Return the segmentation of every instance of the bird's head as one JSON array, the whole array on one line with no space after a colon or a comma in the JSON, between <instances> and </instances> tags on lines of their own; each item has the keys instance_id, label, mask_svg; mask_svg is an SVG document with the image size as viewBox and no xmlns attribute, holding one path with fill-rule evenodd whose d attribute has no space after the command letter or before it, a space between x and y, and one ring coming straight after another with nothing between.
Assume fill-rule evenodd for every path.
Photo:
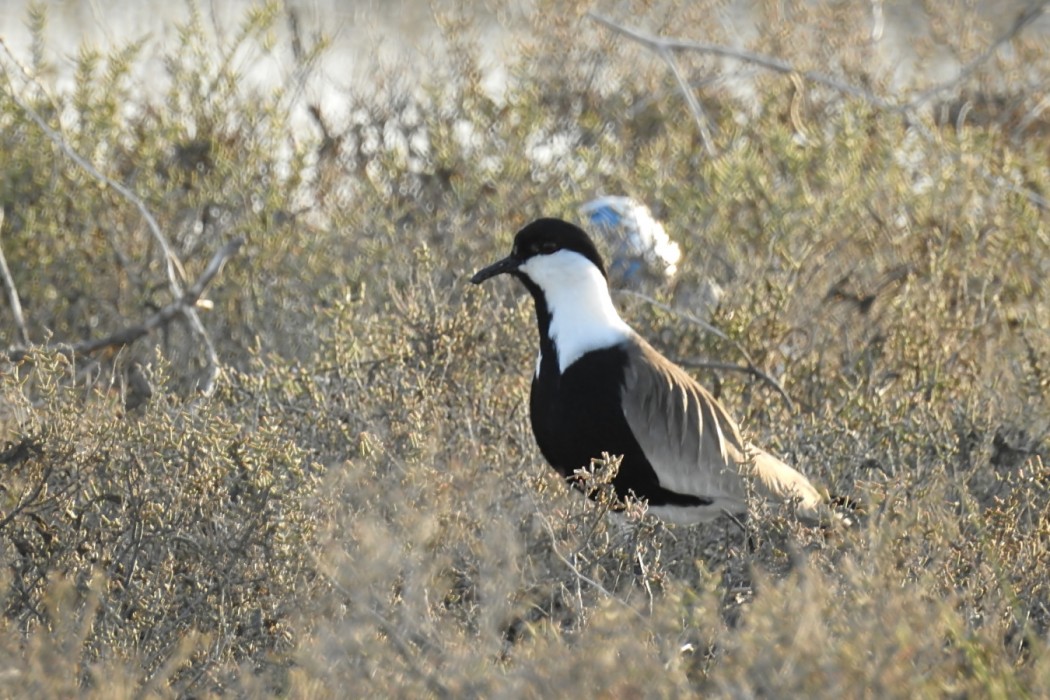
<instances>
[{"instance_id":1,"label":"bird's head","mask_svg":"<svg viewBox=\"0 0 1050 700\"><path fill-rule=\"evenodd\" d=\"M471 279L475 285L500 274L509 274L519 279L533 297L541 339L541 362L536 366L539 375L543 356L550 362L557 361L557 371L562 372L586 352L620 343L630 335L630 329L619 316L611 299L604 265L597 250L583 229L562 220L546 218L532 222L516 234L512 251L507 257L477 272Z\"/></svg>"},{"instance_id":2,"label":"bird's head","mask_svg":"<svg viewBox=\"0 0 1050 700\"><path fill-rule=\"evenodd\" d=\"M471 283L478 284L499 274L511 274L545 291L564 285L571 285L580 278L599 274L604 281L606 275L605 268L600 255L586 233L577 226L562 220L550 218L541 218L527 225L516 234L510 255L475 273L471 279Z\"/></svg>"}]
</instances>

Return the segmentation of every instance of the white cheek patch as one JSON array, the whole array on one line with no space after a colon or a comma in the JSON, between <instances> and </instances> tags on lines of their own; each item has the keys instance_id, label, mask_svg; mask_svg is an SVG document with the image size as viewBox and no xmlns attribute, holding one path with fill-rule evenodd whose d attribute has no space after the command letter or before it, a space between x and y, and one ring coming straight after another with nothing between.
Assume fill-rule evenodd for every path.
<instances>
[{"instance_id":1,"label":"white cheek patch","mask_svg":"<svg viewBox=\"0 0 1050 700\"><path fill-rule=\"evenodd\" d=\"M612 302L606 281L596 266L584 256L570 250L561 250L552 254L534 256L519 267L543 291L551 317L549 333L558 354L559 371L563 372L586 352L616 345L630 337L630 328L619 316Z\"/></svg>"}]
</instances>

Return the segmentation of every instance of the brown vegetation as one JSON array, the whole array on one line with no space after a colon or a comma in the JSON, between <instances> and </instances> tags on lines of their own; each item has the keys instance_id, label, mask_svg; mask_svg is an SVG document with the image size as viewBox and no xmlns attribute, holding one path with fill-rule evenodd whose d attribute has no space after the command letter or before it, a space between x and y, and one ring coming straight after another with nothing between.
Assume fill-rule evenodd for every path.
<instances>
[{"instance_id":1,"label":"brown vegetation","mask_svg":"<svg viewBox=\"0 0 1050 700\"><path fill-rule=\"evenodd\" d=\"M376 94L346 96L352 121L344 126L315 107L316 139L291 130L287 94L245 94L227 62L214 65L192 24L166 66L175 78L163 102L141 104L129 68L140 45L101 55L81 50L74 93L50 94L43 58L21 70L4 51L0 99L0 245L21 304L28 347L9 305L0 310L0 347L11 348L0 370L0 696L125 697L234 695L336 697L505 696L1038 697L1050 695L1050 329L1047 142L1034 92L1050 76L1038 22L981 29L959 8L929 4L930 36L915 46L919 58L949 48L967 68L955 85L908 84L891 93L874 58L866 4L776 3L790 18L760 16L747 48L797 66L794 76L747 72L747 63L682 49L674 61L698 99L691 108L665 60L584 15L544 3L517 28L523 43L501 100L485 92L468 17L445 17L449 63L416 91L391 78ZM645 200L685 251L676 287L618 298L625 317L671 358L752 361L784 386L794 409L761 380L745 373L702 373L754 436L856 507L857 526L835 534L800 526L789 513L756 503L744 534L731 522L676 528L578 497L557 480L536 451L524 409L534 346L530 303L510 284L478 292L466 275L504 250L517 227L541 214L574 218L579 201L602 191ZM701 2L661 11L641 5L613 20L651 33L733 46L734 37ZM712 319L727 341L688 321L690 291L712 277L727 291ZM945 118L928 104L994 94L987 118ZM281 16L272 6L246 20L242 42L264 35ZM243 236L245 245L203 286L209 260ZM816 72L864 89L852 95L809 79ZM89 344L145 323L147 334ZM304 72L323 48L297 47ZM1001 35L1013 58L983 51ZM534 147L564 143L541 163ZM711 143L697 130L699 105Z\"/></svg>"}]
</instances>

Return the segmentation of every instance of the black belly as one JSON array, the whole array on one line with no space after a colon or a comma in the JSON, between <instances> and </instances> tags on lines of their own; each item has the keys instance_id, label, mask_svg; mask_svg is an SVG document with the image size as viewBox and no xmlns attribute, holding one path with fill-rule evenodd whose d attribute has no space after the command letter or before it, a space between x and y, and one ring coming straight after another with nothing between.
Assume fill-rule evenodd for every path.
<instances>
[{"instance_id":1,"label":"black belly","mask_svg":"<svg viewBox=\"0 0 1050 700\"><path fill-rule=\"evenodd\" d=\"M588 352L560 375L555 352L545 352L539 376L534 378L530 398L530 416L535 438L544 457L562 475L569 479L577 469L588 466L592 458L600 458L603 452L623 456L619 471L612 483L620 499L631 493L653 505L703 506L712 504L712 499L670 491L660 486L657 476L626 422L620 403L626 354L621 346Z\"/></svg>"}]
</instances>

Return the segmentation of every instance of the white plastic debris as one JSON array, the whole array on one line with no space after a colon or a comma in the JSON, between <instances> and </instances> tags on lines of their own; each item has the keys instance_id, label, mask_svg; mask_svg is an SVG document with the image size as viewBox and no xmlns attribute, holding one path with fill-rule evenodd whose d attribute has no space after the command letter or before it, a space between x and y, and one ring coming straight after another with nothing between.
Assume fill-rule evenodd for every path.
<instances>
[{"instance_id":1,"label":"white plastic debris","mask_svg":"<svg viewBox=\"0 0 1050 700\"><path fill-rule=\"evenodd\" d=\"M670 239L660 222L654 219L648 207L626 196L603 196L586 203L580 209L581 215L589 222L592 233L604 240L609 251L608 276L613 283L631 284L646 276L669 280L675 276L682 253L677 243Z\"/></svg>"}]
</instances>

